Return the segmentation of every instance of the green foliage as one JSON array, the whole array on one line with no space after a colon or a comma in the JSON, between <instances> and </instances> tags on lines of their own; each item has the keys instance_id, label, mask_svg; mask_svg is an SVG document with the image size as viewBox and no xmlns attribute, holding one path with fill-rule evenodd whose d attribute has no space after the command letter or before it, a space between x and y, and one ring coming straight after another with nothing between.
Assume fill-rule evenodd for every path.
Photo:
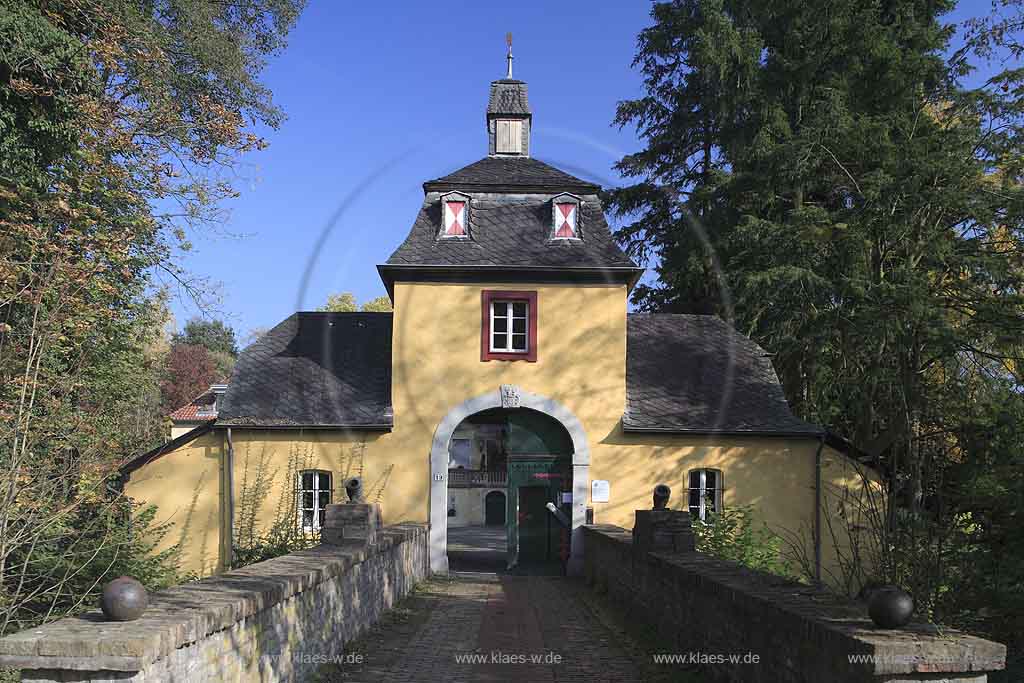
<instances>
[{"instance_id":1,"label":"green foliage","mask_svg":"<svg viewBox=\"0 0 1024 683\"><path fill-rule=\"evenodd\" d=\"M698 551L742 564L753 569L793 578L795 574L791 565L782 555L783 539L771 531L765 523L758 524L753 509L747 505L728 508L710 516L706 522L697 519L692 522Z\"/></svg>"},{"instance_id":2,"label":"green foliage","mask_svg":"<svg viewBox=\"0 0 1024 683\"><path fill-rule=\"evenodd\" d=\"M331 312L356 312L358 309L355 297L351 292L343 292L329 295L326 303L317 309L318 311Z\"/></svg>"},{"instance_id":3,"label":"green foliage","mask_svg":"<svg viewBox=\"0 0 1024 683\"><path fill-rule=\"evenodd\" d=\"M232 358L238 355L236 337L234 329L219 320L205 320L194 318L187 322L182 333L176 334L172 339L173 343L203 347L213 354L224 354Z\"/></svg>"},{"instance_id":4,"label":"green foliage","mask_svg":"<svg viewBox=\"0 0 1024 683\"><path fill-rule=\"evenodd\" d=\"M357 304L355 296L350 292L343 292L329 295L326 303L317 309L318 311L331 312L355 312L360 310L368 312L388 312L392 310L390 299L386 296L377 297L363 303L361 307Z\"/></svg>"},{"instance_id":5,"label":"green foliage","mask_svg":"<svg viewBox=\"0 0 1024 683\"><path fill-rule=\"evenodd\" d=\"M210 356L214 369L214 382L227 383L231 376L236 361L236 357L224 352L211 352Z\"/></svg>"},{"instance_id":6,"label":"green foliage","mask_svg":"<svg viewBox=\"0 0 1024 683\"><path fill-rule=\"evenodd\" d=\"M388 312L392 311L392 307L390 299L388 296L380 296L363 303L362 307L362 311L369 312Z\"/></svg>"},{"instance_id":7,"label":"green foliage","mask_svg":"<svg viewBox=\"0 0 1024 683\"><path fill-rule=\"evenodd\" d=\"M96 607L104 584L118 576L129 575L139 580L150 590L158 590L177 583L179 552L176 546L158 551L157 547L170 530L170 523L155 523L157 511L153 506L139 508L122 498L116 497L110 500L97 500L75 505L73 512L48 528L32 552L20 545L11 555L10 561L21 568L24 579L23 590L31 597L21 604L16 618L7 624L7 631L21 630L62 615L82 612ZM15 525L12 533L19 533Z\"/></svg>"}]
</instances>

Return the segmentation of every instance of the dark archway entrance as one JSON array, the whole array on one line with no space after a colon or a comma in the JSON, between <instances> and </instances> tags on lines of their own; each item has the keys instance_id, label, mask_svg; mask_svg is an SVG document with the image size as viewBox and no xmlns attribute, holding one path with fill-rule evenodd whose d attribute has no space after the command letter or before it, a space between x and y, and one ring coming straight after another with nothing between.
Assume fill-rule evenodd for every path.
<instances>
[{"instance_id":1,"label":"dark archway entrance","mask_svg":"<svg viewBox=\"0 0 1024 683\"><path fill-rule=\"evenodd\" d=\"M451 467L451 443L458 428L471 416L493 409L524 409L545 415L557 422L565 431L571 444L570 466L572 491L568 496L571 500L569 521L571 525L570 556L564 567L568 575L579 576L583 574L583 528L587 514L587 502L590 490L590 450L583 426L571 410L552 398L531 392L514 384L502 384L496 390L478 395L453 406L440 421L435 429L430 452L430 486L429 509L430 522L428 547L430 568L434 572L445 573L449 572L450 505L450 495L456 482L450 481Z\"/></svg>"},{"instance_id":2,"label":"dark archway entrance","mask_svg":"<svg viewBox=\"0 0 1024 683\"><path fill-rule=\"evenodd\" d=\"M472 548L494 550L493 531L504 531L504 564L508 567L534 568L558 572L569 546L569 528L558 519L571 520L573 442L565 427L549 414L527 408L491 408L469 415L453 430L448 446L448 501L447 518L449 554L456 552L459 560L465 560ZM552 508L561 513L556 518Z\"/></svg>"},{"instance_id":3,"label":"dark archway entrance","mask_svg":"<svg viewBox=\"0 0 1024 683\"><path fill-rule=\"evenodd\" d=\"M490 491L485 498L485 525L490 526L504 526L506 523L506 496L503 492L497 491Z\"/></svg>"}]
</instances>

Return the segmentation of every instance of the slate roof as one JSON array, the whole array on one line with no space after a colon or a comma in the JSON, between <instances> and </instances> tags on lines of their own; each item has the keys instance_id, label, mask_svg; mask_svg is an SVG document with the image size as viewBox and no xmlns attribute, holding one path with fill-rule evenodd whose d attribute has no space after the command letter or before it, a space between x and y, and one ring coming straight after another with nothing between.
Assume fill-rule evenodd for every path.
<instances>
[{"instance_id":1,"label":"slate roof","mask_svg":"<svg viewBox=\"0 0 1024 683\"><path fill-rule=\"evenodd\" d=\"M709 434L821 435L822 430L792 415L768 356L762 348L715 316L660 314L629 314L627 326L627 392L623 426L626 431L656 431ZM242 352L221 408L217 426L389 428L393 422L390 392L392 314L388 313L334 313L305 312L292 315Z\"/></svg>"},{"instance_id":2,"label":"slate roof","mask_svg":"<svg viewBox=\"0 0 1024 683\"><path fill-rule=\"evenodd\" d=\"M524 81L513 79L500 79L491 83L487 114L492 115L530 115L531 111L528 103L527 86Z\"/></svg>"},{"instance_id":3,"label":"slate roof","mask_svg":"<svg viewBox=\"0 0 1024 683\"><path fill-rule=\"evenodd\" d=\"M795 434L818 435L822 430L795 417L791 412L769 358L763 349L719 318L711 316L663 314L629 314L627 328L627 405L623 420L624 429L708 433Z\"/></svg>"},{"instance_id":4,"label":"slate roof","mask_svg":"<svg viewBox=\"0 0 1024 683\"><path fill-rule=\"evenodd\" d=\"M298 312L287 318L243 351L235 367L218 416L218 426L341 427L386 429L393 424L390 393L392 313L348 313Z\"/></svg>"},{"instance_id":5,"label":"slate roof","mask_svg":"<svg viewBox=\"0 0 1024 683\"><path fill-rule=\"evenodd\" d=\"M574 192L580 194L594 194L601 188L597 184L578 178L535 158L523 156L488 156L440 178L424 182L424 191L440 191L477 189L494 192L519 192L531 190L542 192Z\"/></svg>"},{"instance_id":6,"label":"slate roof","mask_svg":"<svg viewBox=\"0 0 1024 683\"><path fill-rule=\"evenodd\" d=\"M622 251L611 236L597 196L584 197L580 224L583 240L551 240L552 220L551 202L548 198L507 195L471 199L469 215L469 239L438 239L441 217L441 204L438 198L427 197L407 238L387 260L387 265L504 266L516 267L589 268L638 268Z\"/></svg>"}]
</instances>

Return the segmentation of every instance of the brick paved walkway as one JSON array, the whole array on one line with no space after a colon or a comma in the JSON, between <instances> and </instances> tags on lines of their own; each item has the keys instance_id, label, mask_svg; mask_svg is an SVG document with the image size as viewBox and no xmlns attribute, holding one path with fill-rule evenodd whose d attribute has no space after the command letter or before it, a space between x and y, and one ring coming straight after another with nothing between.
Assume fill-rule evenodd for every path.
<instances>
[{"instance_id":1,"label":"brick paved walkway","mask_svg":"<svg viewBox=\"0 0 1024 683\"><path fill-rule=\"evenodd\" d=\"M650 657L595 603L589 589L578 580L554 577L461 573L450 579L434 579L390 614L376 628L347 649L363 656L362 664L333 665L324 669L322 681L411 683L511 681L533 683L668 681L670 672L651 670Z\"/></svg>"}]
</instances>

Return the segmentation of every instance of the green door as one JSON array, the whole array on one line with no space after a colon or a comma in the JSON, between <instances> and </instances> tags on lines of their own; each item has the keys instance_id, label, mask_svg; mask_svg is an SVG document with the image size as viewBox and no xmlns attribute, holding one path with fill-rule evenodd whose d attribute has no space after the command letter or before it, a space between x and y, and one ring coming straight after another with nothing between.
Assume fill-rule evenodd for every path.
<instances>
[{"instance_id":1,"label":"green door","mask_svg":"<svg viewBox=\"0 0 1024 683\"><path fill-rule=\"evenodd\" d=\"M562 487L571 484L571 479L566 479L566 462L558 456L539 455L525 456L511 455L509 464L508 493L509 513L507 522L509 559L510 566L522 563L546 562L558 559L559 550L557 522L546 507L549 502L559 505Z\"/></svg>"},{"instance_id":2,"label":"green door","mask_svg":"<svg viewBox=\"0 0 1024 683\"><path fill-rule=\"evenodd\" d=\"M550 500L550 489L546 486L521 486L517 488L518 502L518 521L519 563L542 562L549 559L550 513L545 506Z\"/></svg>"}]
</instances>

